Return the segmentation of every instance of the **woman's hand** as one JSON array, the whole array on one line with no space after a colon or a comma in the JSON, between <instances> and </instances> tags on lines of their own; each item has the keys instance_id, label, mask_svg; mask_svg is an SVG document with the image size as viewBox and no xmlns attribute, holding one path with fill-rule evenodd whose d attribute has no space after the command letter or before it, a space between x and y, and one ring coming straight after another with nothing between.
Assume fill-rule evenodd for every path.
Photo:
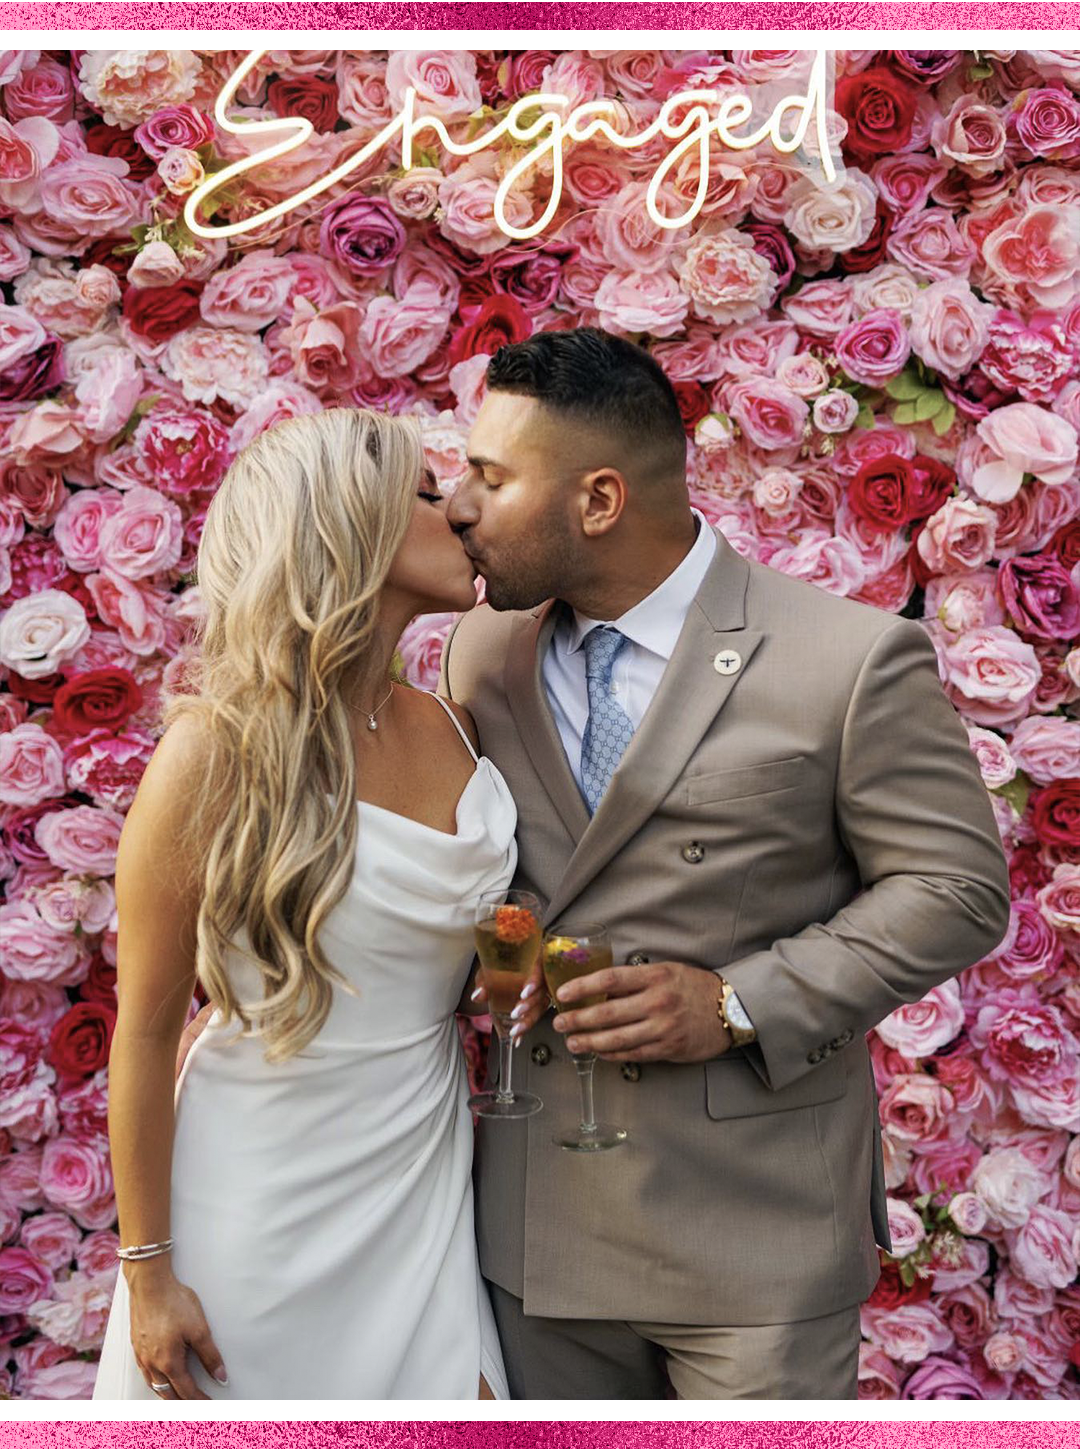
<instances>
[{"instance_id":1,"label":"woman's hand","mask_svg":"<svg viewBox=\"0 0 1080 1450\"><path fill-rule=\"evenodd\" d=\"M195 1352L208 1374L222 1383L227 1383L225 1367L212 1336L197 1295L176 1278L165 1254L151 1259L128 1262L124 1267L129 1286L132 1347L140 1370L148 1385L168 1383L172 1390L156 1391L162 1399L210 1399L198 1387L188 1368L187 1351L189 1347Z\"/></svg>"},{"instance_id":2,"label":"woman's hand","mask_svg":"<svg viewBox=\"0 0 1080 1450\"><path fill-rule=\"evenodd\" d=\"M541 961L538 961L521 993L512 1014L514 1022L510 1035L516 1046L543 1016L550 1004L544 980ZM475 979L475 986L470 1000L479 1006L487 1003L487 994L483 984L483 969L478 967Z\"/></svg>"}]
</instances>

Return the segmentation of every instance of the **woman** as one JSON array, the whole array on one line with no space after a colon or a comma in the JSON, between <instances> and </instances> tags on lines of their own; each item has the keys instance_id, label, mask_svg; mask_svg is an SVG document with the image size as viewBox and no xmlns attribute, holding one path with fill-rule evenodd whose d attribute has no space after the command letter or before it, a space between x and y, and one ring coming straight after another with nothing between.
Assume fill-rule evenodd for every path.
<instances>
[{"instance_id":1,"label":"woman","mask_svg":"<svg viewBox=\"0 0 1080 1450\"><path fill-rule=\"evenodd\" d=\"M94 1398L508 1398L494 1323L476 1258L470 1172L473 1141L464 1064L454 1018L473 957L473 906L480 893L509 886L516 864L515 809L503 777L478 751L473 723L460 707L389 681L395 643L415 615L473 607L475 572L447 522L413 421L345 407L289 420L259 435L232 463L208 511L196 571L206 608L195 693L168 699L163 733L124 824L117 866L119 1015L111 1053L109 1123L123 1256ZM174 1092L174 1061L197 974L216 1010L186 1059ZM524 1026L537 1020L543 992L525 1002Z\"/></svg>"}]
</instances>

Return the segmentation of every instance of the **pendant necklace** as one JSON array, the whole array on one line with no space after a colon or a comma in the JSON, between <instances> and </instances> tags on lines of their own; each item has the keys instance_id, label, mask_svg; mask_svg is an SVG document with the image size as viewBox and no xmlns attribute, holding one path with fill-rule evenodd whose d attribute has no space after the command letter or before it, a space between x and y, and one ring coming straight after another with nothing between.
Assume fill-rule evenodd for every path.
<instances>
[{"instance_id":1,"label":"pendant necklace","mask_svg":"<svg viewBox=\"0 0 1080 1450\"><path fill-rule=\"evenodd\" d=\"M378 725L375 717L378 712L392 696L393 684L391 683L390 691L386 697L380 703L367 717L367 728L371 731L377 731Z\"/></svg>"}]
</instances>

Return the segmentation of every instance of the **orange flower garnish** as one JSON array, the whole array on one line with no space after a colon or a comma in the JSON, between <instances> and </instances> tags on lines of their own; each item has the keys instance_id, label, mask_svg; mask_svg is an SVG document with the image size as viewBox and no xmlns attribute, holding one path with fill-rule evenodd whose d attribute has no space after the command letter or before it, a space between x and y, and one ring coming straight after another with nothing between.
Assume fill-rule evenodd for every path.
<instances>
[{"instance_id":1,"label":"orange flower garnish","mask_svg":"<svg viewBox=\"0 0 1080 1450\"><path fill-rule=\"evenodd\" d=\"M527 940L536 930L536 920L531 911L523 907L508 905L496 908L495 917L497 939L505 943L520 944Z\"/></svg>"}]
</instances>

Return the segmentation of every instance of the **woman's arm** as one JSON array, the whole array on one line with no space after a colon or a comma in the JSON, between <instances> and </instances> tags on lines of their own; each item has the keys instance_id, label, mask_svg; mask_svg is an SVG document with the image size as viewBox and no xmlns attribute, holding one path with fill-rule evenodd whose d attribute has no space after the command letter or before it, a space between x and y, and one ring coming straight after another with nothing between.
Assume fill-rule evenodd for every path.
<instances>
[{"instance_id":1,"label":"woman's arm","mask_svg":"<svg viewBox=\"0 0 1080 1450\"><path fill-rule=\"evenodd\" d=\"M146 768L121 833L116 870L118 1014L109 1063L109 1134L122 1246L154 1244L170 1237L170 1189L173 1134L174 1064L195 981L195 929L199 899L199 874L194 852L179 846L190 794L200 780L204 753L197 722L180 718L165 732ZM174 1277L170 1253L121 1264L131 1295L132 1345L147 1382L168 1380L180 1398L209 1398L197 1388L186 1363L187 1344L192 1346L211 1375L223 1367L195 1294Z\"/></svg>"}]
</instances>

